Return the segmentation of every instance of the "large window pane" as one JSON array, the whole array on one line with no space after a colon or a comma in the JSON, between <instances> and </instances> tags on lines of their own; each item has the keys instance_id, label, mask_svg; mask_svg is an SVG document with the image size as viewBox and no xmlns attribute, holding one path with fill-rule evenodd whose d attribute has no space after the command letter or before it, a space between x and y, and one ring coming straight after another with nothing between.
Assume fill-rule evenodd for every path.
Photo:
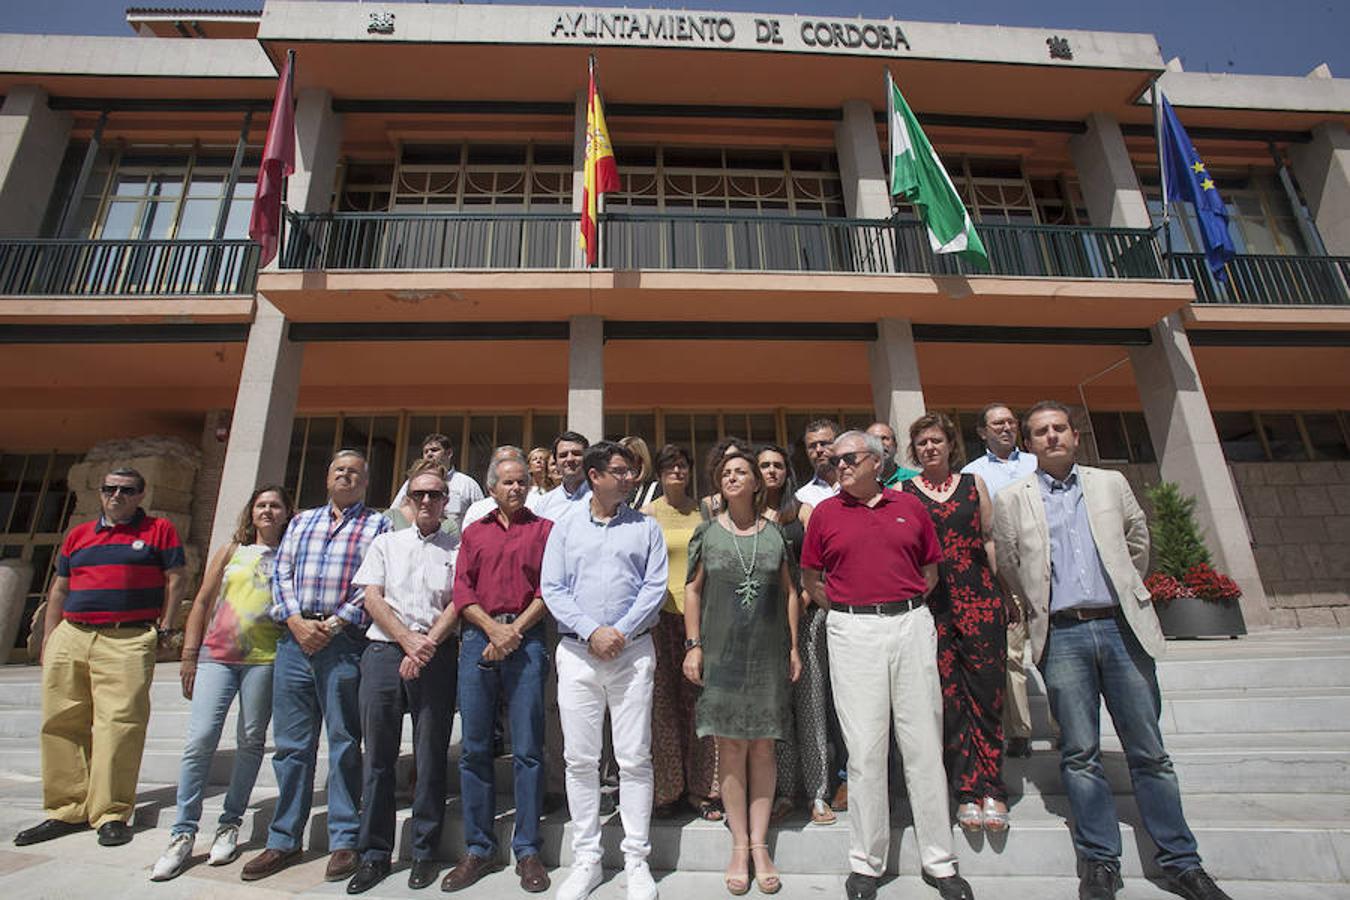
<instances>
[{"instance_id":1,"label":"large window pane","mask_svg":"<svg viewBox=\"0 0 1350 900\"><path fill-rule=\"evenodd\" d=\"M1261 424L1266 437L1272 459L1279 461L1307 460L1306 450L1294 414L1259 413Z\"/></svg>"},{"instance_id":2,"label":"large window pane","mask_svg":"<svg viewBox=\"0 0 1350 900\"><path fill-rule=\"evenodd\" d=\"M1341 460L1350 459L1350 450L1347 446L1345 434L1342 430L1339 413L1306 413L1302 416L1315 459L1324 459Z\"/></svg>"},{"instance_id":3,"label":"large window pane","mask_svg":"<svg viewBox=\"0 0 1350 900\"><path fill-rule=\"evenodd\" d=\"M1216 412L1213 416L1216 428L1226 459L1236 462L1247 461L1264 461L1268 457L1257 433L1253 415L1249 412Z\"/></svg>"}]
</instances>

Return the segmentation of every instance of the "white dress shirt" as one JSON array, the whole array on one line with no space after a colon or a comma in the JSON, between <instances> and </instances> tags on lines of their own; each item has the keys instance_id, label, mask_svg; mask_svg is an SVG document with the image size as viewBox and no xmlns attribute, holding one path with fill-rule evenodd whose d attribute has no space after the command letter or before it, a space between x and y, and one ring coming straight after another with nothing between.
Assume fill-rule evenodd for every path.
<instances>
[{"instance_id":1,"label":"white dress shirt","mask_svg":"<svg viewBox=\"0 0 1350 900\"><path fill-rule=\"evenodd\" d=\"M377 585L383 589L385 601L405 627L425 635L450 602L454 577L454 566L459 544L458 532L447 533L438 529L424 536L416 526L379 535L372 543L352 581L355 586ZM366 633L371 640L392 641L393 637L385 633L378 624L372 623Z\"/></svg>"}]
</instances>

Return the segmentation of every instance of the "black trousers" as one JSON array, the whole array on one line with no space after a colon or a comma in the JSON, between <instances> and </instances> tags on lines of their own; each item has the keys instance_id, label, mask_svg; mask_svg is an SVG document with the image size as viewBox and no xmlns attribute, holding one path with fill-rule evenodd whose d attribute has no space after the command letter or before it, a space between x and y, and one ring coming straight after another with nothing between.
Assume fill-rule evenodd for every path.
<instances>
[{"instance_id":1,"label":"black trousers","mask_svg":"<svg viewBox=\"0 0 1350 900\"><path fill-rule=\"evenodd\" d=\"M360 710L364 739L363 786L359 839L363 859L389 861L394 847L396 816L396 769L400 751L403 715L409 713L413 721L414 756L417 775L412 806L413 860L435 859L445 809L447 756L455 707L458 663L458 641L452 638L445 641L417 679L403 680L398 671L404 655L398 643L371 641L361 658Z\"/></svg>"}]
</instances>

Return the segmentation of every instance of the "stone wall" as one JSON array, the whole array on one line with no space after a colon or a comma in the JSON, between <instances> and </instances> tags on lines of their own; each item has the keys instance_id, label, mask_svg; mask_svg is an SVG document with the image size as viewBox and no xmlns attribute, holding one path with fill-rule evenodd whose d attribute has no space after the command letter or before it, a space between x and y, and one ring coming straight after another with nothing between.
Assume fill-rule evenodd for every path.
<instances>
[{"instance_id":1,"label":"stone wall","mask_svg":"<svg viewBox=\"0 0 1350 900\"><path fill-rule=\"evenodd\" d=\"M1316 462L1282 463L1231 463L1250 529L1256 561L1268 595L1276 627L1350 627L1350 462Z\"/></svg>"}]
</instances>

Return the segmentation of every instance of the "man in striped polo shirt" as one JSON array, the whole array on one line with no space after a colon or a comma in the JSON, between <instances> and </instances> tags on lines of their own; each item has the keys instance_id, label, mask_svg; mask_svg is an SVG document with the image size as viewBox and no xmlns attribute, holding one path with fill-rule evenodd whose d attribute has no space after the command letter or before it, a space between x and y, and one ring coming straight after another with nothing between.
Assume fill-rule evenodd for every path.
<instances>
[{"instance_id":1,"label":"man in striped polo shirt","mask_svg":"<svg viewBox=\"0 0 1350 900\"><path fill-rule=\"evenodd\" d=\"M15 835L19 846L41 842L89 827L97 827L99 843L105 846L125 845L132 837L127 821L132 813L150 709L150 691L159 627L169 629L184 587L185 554L172 522L147 515L140 507L146 480L133 468L117 468L106 475L99 490L103 513L98 520L73 527L62 545L47 603L42 650L43 722L40 736L46 821Z\"/></svg>"}]
</instances>

